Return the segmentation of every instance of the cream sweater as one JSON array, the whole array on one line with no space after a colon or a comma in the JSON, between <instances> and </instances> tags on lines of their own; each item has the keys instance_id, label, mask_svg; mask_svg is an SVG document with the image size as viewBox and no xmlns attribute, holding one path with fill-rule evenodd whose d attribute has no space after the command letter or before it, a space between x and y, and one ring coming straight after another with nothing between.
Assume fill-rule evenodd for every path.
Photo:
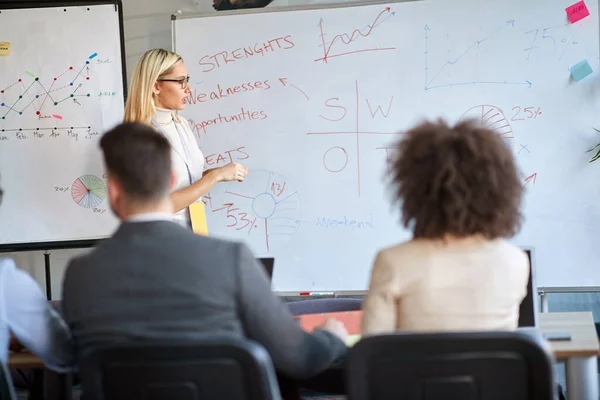
<instances>
[{"instance_id":1,"label":"cream sweater","mask_svg":"<svg viewBox=\"0 0 600 400\"><path fill-rule=\"evenodd\" d=\"M453 239L448 242L425 240L413 240L379 251L372 269L370 286L363 305L364 310L362 334L388 333L396 330L423 331L513 330L517 328L519 306L527 291L529 268L527 255L519 248L503 240L488 241L481 238Z\"/></svg>"},{"instance_id":2,"label":"cream sweater","mask_svg":"<svg viewBox=\"0 0 600 400\"><path fill-rule=\"evenodd\" d=\"M174 111L160 108L156 108L156 112L153 116L151 123L163 133L170 143L172 151L172 170L175 176L175 181L174 190L178 190L186 187L191 184L186 163L186 157L188 157L189 166L192 173L194 182L201 178L204 170L204 157L198 145L198 143L190 127L189 122L178 115L179 123L173 119ZM175 220L187 226L190 222L189 209L185 208L174 215ZM179 137L179 134L176 128L176 124L182 134L183 140Z\"/></svg>"}]
</instances>

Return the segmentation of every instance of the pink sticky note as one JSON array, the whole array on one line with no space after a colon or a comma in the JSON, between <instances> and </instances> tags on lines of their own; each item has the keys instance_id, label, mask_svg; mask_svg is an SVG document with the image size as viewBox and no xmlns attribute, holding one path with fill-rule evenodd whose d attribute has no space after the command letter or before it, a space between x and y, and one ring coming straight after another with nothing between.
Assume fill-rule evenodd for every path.
<instances>
[{"instance_id":1,"label":"pink sticky note","mask_svg":"<svg viewBox=\"0 0 600 400\"><path fill-rule=\"evenodd\" d=\"M584 1L582 0L570 6L565 9L570 23L574 23L586 17L590 14L586 5Z\"/></svg>"}]
</instances>

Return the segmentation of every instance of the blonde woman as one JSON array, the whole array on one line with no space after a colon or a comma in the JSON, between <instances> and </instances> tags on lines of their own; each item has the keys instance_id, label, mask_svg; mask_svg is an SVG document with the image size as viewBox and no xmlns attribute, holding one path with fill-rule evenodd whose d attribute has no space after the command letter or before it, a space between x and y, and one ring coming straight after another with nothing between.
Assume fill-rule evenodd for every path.
<instances>
[{"instance_id":1,"label":"blonde woman","mask_svg":"<svg viewBox=\"0 0 600 400\"><path fill-rule=\"evenodd\" d=\"M190 215L188 207L202 198L216 183L226 181L243 181L247 174L247 168L240 164L234 162L222 167L204 171L204 157L198 145L188 122L176 113L185 107L184 100L190 92L188 72L182 58L175 53L162 49L154 49L145 53L139 61L134 71L125 109L124 121L151 124L167 138L172 149L172 170L175 182L171 198L175 211L175 219L189 228L191 224Z\"/></svg>"}]
</instances>

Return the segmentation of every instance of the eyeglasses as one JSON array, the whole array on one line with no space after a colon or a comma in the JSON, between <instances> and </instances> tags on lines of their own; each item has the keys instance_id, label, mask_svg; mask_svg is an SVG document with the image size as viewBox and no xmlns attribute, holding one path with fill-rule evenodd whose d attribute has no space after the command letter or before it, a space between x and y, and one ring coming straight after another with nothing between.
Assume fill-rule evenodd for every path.
<instances>
[{"instance_id":1,"label":"eyeglasses","mask_svg":"<svg viewBox=\"0 0 600 400\"><path fill-rule=\"evenodd\" d=\"M187 77L183 78L160 78L156 80L159 81L163 81L172 82L176 82L180 84L182 89L186 89L188 87L190 78L188 75Z\"/></svg>"}]
</instances>

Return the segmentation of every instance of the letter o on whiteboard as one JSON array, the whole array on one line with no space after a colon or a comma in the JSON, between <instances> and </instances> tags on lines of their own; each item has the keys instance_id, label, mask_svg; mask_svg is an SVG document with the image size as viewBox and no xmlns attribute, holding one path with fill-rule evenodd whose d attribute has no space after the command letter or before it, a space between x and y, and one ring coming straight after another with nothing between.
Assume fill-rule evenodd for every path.
<instances>
[{"instance_id":1,"label":"letter o on whiteboard","mask_svg":"<svg viewBox=\"0 0 600 400\"><path fill-rule=\"evenodd\" d=\"M336 145L335 147L332 147L325 152L323 158L323 163L326 169L330 172L336 173L344 170L348 162L348 155L345 149Z\"/></svg>"}]
</instances>

